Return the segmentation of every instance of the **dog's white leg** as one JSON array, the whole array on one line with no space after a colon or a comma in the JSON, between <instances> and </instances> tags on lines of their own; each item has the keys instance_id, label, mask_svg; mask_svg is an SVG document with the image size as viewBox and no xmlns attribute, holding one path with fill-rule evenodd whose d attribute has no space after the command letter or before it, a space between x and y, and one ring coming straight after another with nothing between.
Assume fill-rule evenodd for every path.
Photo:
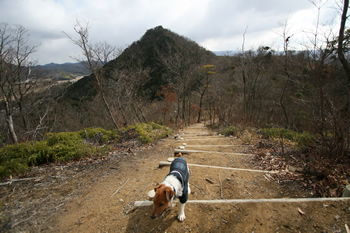
<instances>
[{"instance_id":1,"label":"dog's white leg","mask_svg":"<svg viewBox=\"0 0 350 233\"><path fill-rule=\"evenodd\" d=\"M185 208L185 204L180 203L179 213L178 217L179 221L184 221L185 219L185 214L184 210Z\"/></svg>"},{"instance_id":2,"label":"dog's white leg","mask_svg":"<svg viewBox=\"0 0 350 233\"><path fill-rule=\"evenodd\" d=\"M190 184L188 182L188 194L191 194Z\"/></svg>"}]
</instances>

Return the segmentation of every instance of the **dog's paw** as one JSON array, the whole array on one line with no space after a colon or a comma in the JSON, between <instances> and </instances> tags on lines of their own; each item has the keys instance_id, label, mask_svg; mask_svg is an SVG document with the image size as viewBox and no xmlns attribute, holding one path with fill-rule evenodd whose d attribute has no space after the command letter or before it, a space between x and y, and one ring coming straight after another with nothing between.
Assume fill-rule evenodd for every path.
<instances>
[{"instance_id":1,"label":"dog's paw","mask_svg":"<svg viewBox=\"0 0 350 233\"><path fill-rule=\"evenodd\" d=\"M185 214L181 214L183 215L179 214L178 216L178 220L181 222L184 221L186 217L185 218Z\"/></svg>"}]
</instances>

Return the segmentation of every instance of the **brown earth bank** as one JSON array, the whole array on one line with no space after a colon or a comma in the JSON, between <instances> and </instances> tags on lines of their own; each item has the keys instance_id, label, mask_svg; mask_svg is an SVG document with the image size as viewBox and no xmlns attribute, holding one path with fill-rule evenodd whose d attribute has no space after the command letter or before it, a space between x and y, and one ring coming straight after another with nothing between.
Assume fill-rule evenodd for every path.
<instances>
[{"instance_id":1,"label":"brown earth bank","mask_svg":"<svg viewBox=\"0 0 350 233\"><path fill-rule=\"evenodd\" d=\"M183 139L176 140L172 137L164 139L153 145L139 146L137 142L129 142L130 151L117 151L104 158L92 158L61 165L49 165L32 169L33 179L23 180L0 186L1 209L0 217L2 232L346 232L346 226L350 224L350 200L299 202L270 202L203 204L187 203L185 208L186 218L184 222L177 221L178 204L166 210L160 218L153 220L149 217L153 206L134 207L135 201L148 200L147 193L154 188L157 182L162 182L170 167L159 168L159 162L174 156L174 149L186 143L186 150L195 150L203 152L184 154L189 164L196 164L256 170L261 168L254 158L252 146L243 144L238 138L221 137L213 134L205 128L203 124L197 124L178 132ZM280 182L275 176L262 172L235 170L190 166L190 182L192 193L188 198L191 200L248 199L257 199L296 198L311 197L310 191L294 182Z\"/></svg>"}]
</instances>

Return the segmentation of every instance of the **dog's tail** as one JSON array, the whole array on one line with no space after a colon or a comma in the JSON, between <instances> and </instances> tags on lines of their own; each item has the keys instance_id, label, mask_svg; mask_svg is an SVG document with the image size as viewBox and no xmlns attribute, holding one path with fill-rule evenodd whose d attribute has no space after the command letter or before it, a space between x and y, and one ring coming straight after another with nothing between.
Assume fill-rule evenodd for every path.
<instances>
[{"instance_id":1,"label":"dog's tail","mask_svg":"<svg viewBox=\"0 0 350 233\"><path fill-rule=\"evenodd\" d=\"M181 152L177 154L177 157L182 157L182 153Z\"/></svg>"}]
</instances>

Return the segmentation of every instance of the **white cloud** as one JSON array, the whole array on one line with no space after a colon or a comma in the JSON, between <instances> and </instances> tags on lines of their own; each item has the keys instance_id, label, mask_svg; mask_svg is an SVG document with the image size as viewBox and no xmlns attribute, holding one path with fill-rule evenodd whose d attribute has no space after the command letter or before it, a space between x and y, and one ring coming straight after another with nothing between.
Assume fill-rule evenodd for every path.
<instances>
[{"instance_id":1,"label":"white cloud","mask_svg":"<svg viewBox=\"0 0 350 233\"><path fill-rule=\"evenodd\" d=\"M29 0L25 1L13 0L3 0L0 5L1 22L2 21L8 22L12 24L20 24L26 27L34 35L38 34L40 36L47 37L58 36L60 33L60 31L56 29L64 27L66 24L66 16L64 7L58 4L52 0Z\"/></svg>"},{"instance_id":2,"label":"white cloud","mask_svg":"<svg viewBox=\"0 0 350 233\"><path fill-rule=\"evenodd\" d=\"M12 24L21 24L29 30L34 40L41 45L38 54L40 63L69 61L69 56L73 56L72 52L76 52L69 43L62 31L74 36L73 26L76 19L88 20L91 26L91 38L96 41L104 41L117 46L124 46L137 40L144 34L147 29L160 25L197 42L208 49L217 50L230 50L241 48L242 42L242 34L248 25L248 30L246 36L246 48L257 47L261 45L278 45L279 37L277 33L280 29L279 22L284 19L289 18L291 31L299 35L305 31L314 29L317 10L308 0L296 0L292 1L280 0L190 0L181 0L177 1L163 0L43 0L0 0L0 21ZM330 0L327 5L321 9L321 21L328 24L335 11L331 6L335 4ZM296 37L296 41L306 40Z\"/></svg>"},{"instance_id":3,"label":"white cloud","mask_svg":"<svg viewBox=\"0 0 350 233\"><path fill-rule=\"evenodd\" d=\"M79 48L73 44L72 43L68 38L59 38L55 39L49 39L43 40L43 42L38 49L35 55L37 55L39 65L40 64L46 64L51 62L60 63L71 62L75 62L77 61L73 58L78 58L81 54L81 52ZM54 56L55 60L52 60Z\"/></svg>"}]
</instances>

